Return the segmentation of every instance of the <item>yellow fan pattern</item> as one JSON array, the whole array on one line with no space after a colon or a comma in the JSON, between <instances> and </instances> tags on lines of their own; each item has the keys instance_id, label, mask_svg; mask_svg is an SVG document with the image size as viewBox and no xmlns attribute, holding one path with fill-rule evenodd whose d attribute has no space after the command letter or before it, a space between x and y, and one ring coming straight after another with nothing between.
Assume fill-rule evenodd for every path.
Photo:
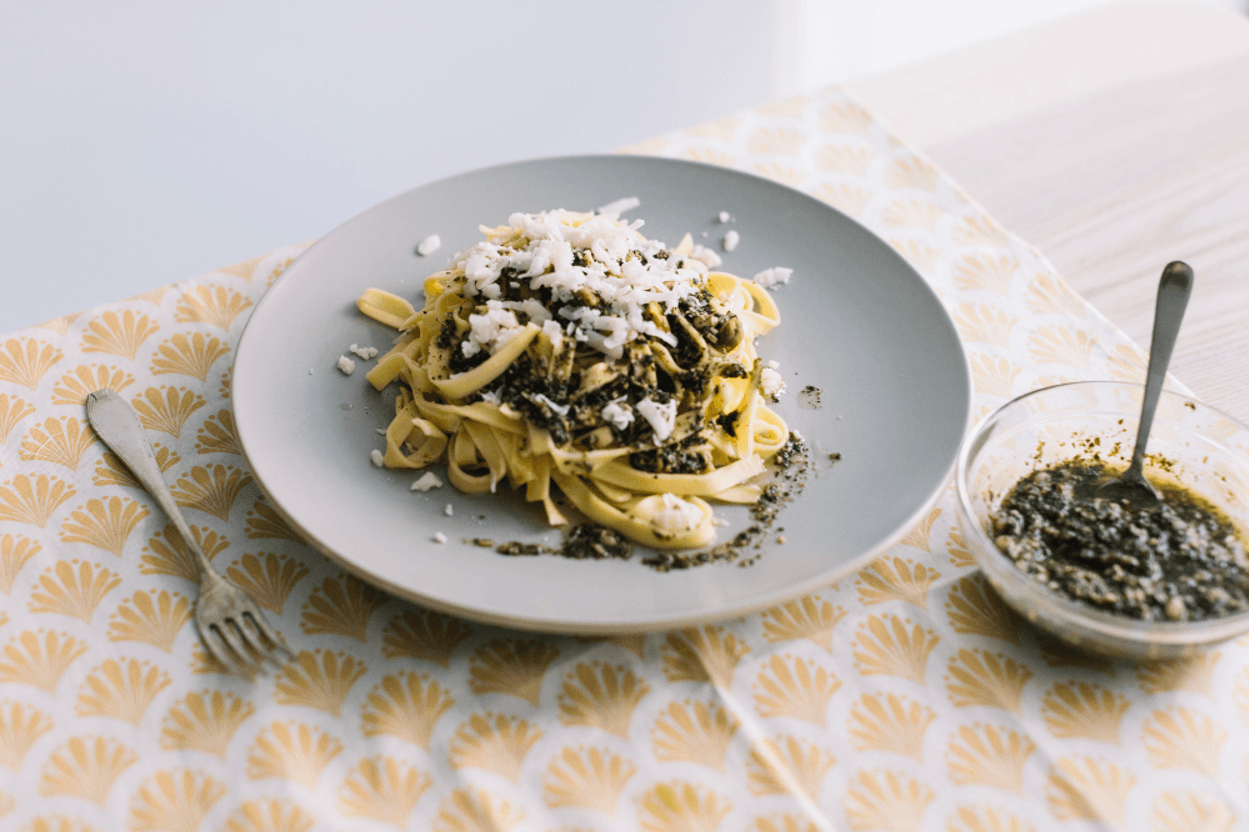
<instances>
[{"instance_id":1,"label":"yellow fan pattern","mask_svg":"<svg viewBox=\"0 0 1249 832\"><path fill-rule=\"evenodd\" d=\"M234 423L230 368L246 318L303 247L295 245L194 279L0 338L0 828L44 832L296 832L427 829L437 832L622 829L650 832L809 832L813 830L975 832L1249 829L1249 639L1180 662L1114 663L1082 656L1043 638L1007 608L973 566L948 493L892 547L838 583L733 621L630 637L551 637L496 628L407 604L345 573L305 545L261 494L246 464ZM1058 379L1139 377L1144 353L1103 322L1039 255L996 222L930 161L893 138L862 108L832 88L698 126L626 150L734 166L805 190L869 226L918 269L944 302L967 347L979 414L1026 390ZM251 681L228 676L199 646L192 618L196 586L195 563L161 511L86 425L83 399L105 386L135 405L198 543L229 578L253 594L297 654L283 669Z\"/></svg>"}]
</instances>

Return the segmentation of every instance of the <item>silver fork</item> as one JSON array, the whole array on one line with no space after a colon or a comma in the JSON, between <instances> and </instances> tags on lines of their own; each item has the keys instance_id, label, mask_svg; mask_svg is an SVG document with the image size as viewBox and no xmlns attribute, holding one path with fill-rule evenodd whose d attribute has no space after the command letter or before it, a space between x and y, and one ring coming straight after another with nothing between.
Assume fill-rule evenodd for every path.
<instances>
[{"instance_id":1,"label":"silver fork","mask_svg":"<svg viewBox=\"0 0 1249 832\"><path fill-rule=\"evenodd\" d=\"M93 429L133 473L173 522L196 563L200 578L199 595L195 608L195 619L202 642L211 656L231 671L246 676L253 676L269 660L280 666L279 656L291 658L291 652L281 637L266 620L253 599L243 590L230 583L215 570L192 534L166 483L148 442L138 415L129 404L110 389L102 389L89 394L86 401L87 418Z\"/></svg>"}]
</instances>

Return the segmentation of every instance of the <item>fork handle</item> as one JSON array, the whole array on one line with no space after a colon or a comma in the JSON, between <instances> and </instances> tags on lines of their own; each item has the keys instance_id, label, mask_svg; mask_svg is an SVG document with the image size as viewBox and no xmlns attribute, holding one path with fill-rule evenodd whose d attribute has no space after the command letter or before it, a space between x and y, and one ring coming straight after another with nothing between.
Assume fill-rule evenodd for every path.
<instances>
[{"instance_id":1,"label":"fork handle","mask_svg":"<svg viewBox=\"0 0 1249 832\"><path fill-rule=\"evenodd\" d=\"M144 429L135 410L118 395L108 388L88 394L86 402L87 419L94 430L131 471L174 524L187 547L193 554L202 579L207 575L217 577L206 556L196 541L167 484L144 433Z\"/></svg>"}]
</instances>

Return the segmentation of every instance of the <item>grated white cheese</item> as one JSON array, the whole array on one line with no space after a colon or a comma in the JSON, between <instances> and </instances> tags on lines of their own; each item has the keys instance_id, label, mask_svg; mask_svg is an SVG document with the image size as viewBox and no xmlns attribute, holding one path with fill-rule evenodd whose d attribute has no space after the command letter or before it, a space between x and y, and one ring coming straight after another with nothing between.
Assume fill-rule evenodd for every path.
<instances>
[{"instance_id":1,"label":"grated white cheese","mask_svg":"<svg viewBox=\"0 0 1249 832\"><path fill-rule=\"evenodd\" d=\"M636 409L651 426L654 432L655 445L667 440L674 429L677 405L675 399L661 404L649 398L637 402Z\"/></svg>"},{"instance_id":2,"label":"grated white cheese","mask_svg":"<svg viewBox=\"0 0 1249 832\"><path fill-rule=\"evenodd\" d=\"M355 362L345 356L340 356L336 364L337 368L345 375L351 375L355 368Z\"/></svg>"},{"instance_id":3,"label":"grated white cheese","mask_svg":"<svg viewBox=\"0 0 1249 832\"><path fill-rule=\"evenodd\" d=\"M614 201L598 208L595 212L597 214L614 218L618 218L620 214L636 208L640 205L640 199L636 197L626 197Z\"/></svg>"},{"instance_id":4,"label":"grated white cheese","mask_svg":"<svg viewBox=\"0 0 1249 832\"><path fill-rule=\"evenodd\" d=\"M384 455L382 451L374 448L370 453L370 458L373 465L379 468L383 467L384 463Z\"/></svg>"},{"instance_id":5,"label":"grated white cheese","mask_svg":"<svg viewBox=\"0 0 1249 832\"><path fill-rule=\"evenodd\" d=\"M441 246L441 241L439 235L435 234L426 237L417 245L417 253L422 256L427 256L438 250Z\"/></svg>"},{"instance_id":6,"label":"grated white cheese","mask_svg":"<svg viewBox=\"0 0 1249 832\"><path fill-rule=\"evenodd\" d=\"M558 415L562 417L568 414L570 407L569 405L560 405L552 400L544 394L532 394L532 400L537 403L544 405Z\"/></svg>"},{"instance_id":7,"label":"grated white cheese","mask_svg":"<svg viewBox=\"0 0 1249 832\"><path fill-rule=\"evenodd\" d=\"M793 271L791 268L779 267L775 267L760 272L754 276L753 281L766 288L771 288L779 284L783 284L788 283Z\"/></svg>"},{"instance_id":8,"label":"grated white cheese","mask_svg":"<svg viewBox=\"0 0 1249 832\"><path fill-rule=\"evenodd\" d=\"M453 516L454 509L453 504L447 504L444 509L444 514L447 516Z\"/></svg>"},{"instance_id":9,"label":"grated white cheese","mask_svg":"<svg viewBox=\"0 0 1249 832\"><path fill-rule=\"evenodd\" d=\"M731 217L728 211L721 211L718 216L719 222L722 223L726 223L730 221Z\"/></svg>"},{"instance_id":10,"label":"grated white cheese","mask_svg":"<svg viewBox=\"0 0 1249 832\"><path fill-rule=\"evenodd\" d=\"M669 493L664 493L662 497L665 508L656 513L651 523L660 533L675 534L686 532L696 527L702 517L702 513L696 505L677 496Z\"/></svg>"},{"instance_id":11,"label":"grated white cheese","mask_svg":"<svg viewBox=\"0 0 1249 832\"><path fill-rule=\"evenodd\" d=\"M620 430L625 430L634 420L634 413L622 397L621 399L608 403L601 411L602 418Z\"/></svg>"},{"instance_id":12,"label":"grated white cheese","mask_svg":"<svg viewBox=\"0 0 1249 832\"><path fill-rule=\"evenodd\" d=\"M536 323L552 337L556 329L546 323L554 318L564 328L562 335L585 343L613 359L622 356L624 344L646 334L676 347L676 338L643 315L649 303L657 303L666 311L675 311L681 300L699 291L699 279L719 256L709 250L682 258L653 256L666 249L662 242L645 239L638 233L642 220L627 223L601 213L586 217L559 209L538 214L512 214L507 224L524 235L519 239L497 237L479 243L456 257L450 267L465 272L465 296L485 298L487 310L470 317L470 332L461 349L468 358L483 350L493 354L528 323ZM548 289L553 299L550 312L535 301L504 302L499 282L505 268L533 291ZM603 301L596 308L576 298L587 291ZM583 252L574 265L574 250Z\"/></svg>"},{"instance_id":13,"label":"grated white cheese","mask_svg":"<svg viewBox=\"0 0 1249 832\"><path fill-rule=\"evenodd\" d=\"M562 328L559 322L553 319L545 321L542 325L542 331L549 339L552 345L555 349L559 349L561 345L564 336Z\"/></svg>"},{"instance_id":14,"label":"grated white cheese","mask_svg":"<svg viewBox=\"0 0 1249 832\"><path fill-rule=\"evenodd\" d=\"M448 538L444 533L440 532L436 532L433 536L434 542L441 544L445 544Z\"/></svg>"},{"instance_id":15,"label":"grated white cheese","mask_svg":"<svg viewBox=\"0 0 1249 832\"><path fill-rule=\"evenodd\" d=\"M462 343L462 352L467 357L471 357L483 350L492 354L525 329L512 310L504 307L502 302L490 299L487 303L487 312L469 315L470 330L467 337Z\"/></svg>"},{"instance_id":16,"label":"grated white cheese","mask_svg":"<svg viewBox=\"0 0 1249 832\"><path fill-rule=\"evenodd\" d=\"M434 488L442 488L443 482L437 475L432 472L426 472L409 486L411 491L417 491L426 492Z\"/></svg>"},{"instance_id":17,"label":"grated white cheese","mask_svg":"<svg viewBox=\"0 0 1249 832\"><path fill-rule=\"evenodd\" d=\"M364 360L371 360L379 353L378 349L373 347L360 347L354 343L349 346L349 351Z\"/></svg>"},{"instance_id":18,"label":"grated white cheese","mask_svg":"<svg viewBox=\"0 0 1249 832\"><path fill-rule=\"evenodd\" d=\"M709 269L717 267L722 264L722 258L714 251L700 244L695 244L688 258L701 262Z\"/></svg>"},{"instance_id":19,"label":"grated white cheese","mask_svg":"<svg viewBox=\"0 0 1249 832\"><path fill-rule=\"evenodd\" d=\"M723 239L722 244L725 251L730 252L734 251L740 240L740 234L735 230L729 230Z\"/></svg>"},{"instance_id":20,"label":"grated white cheese","mask_svg":"<svg viewBox=\"0 0 1249 832\"><path fill-rule=\"evenodd\" d=\"M761 388L764 394L774 401L785 391L786 387L782 376L777 370L770 367L766 367L761 371L760 380Z\"/></svg>"}]
</instances>

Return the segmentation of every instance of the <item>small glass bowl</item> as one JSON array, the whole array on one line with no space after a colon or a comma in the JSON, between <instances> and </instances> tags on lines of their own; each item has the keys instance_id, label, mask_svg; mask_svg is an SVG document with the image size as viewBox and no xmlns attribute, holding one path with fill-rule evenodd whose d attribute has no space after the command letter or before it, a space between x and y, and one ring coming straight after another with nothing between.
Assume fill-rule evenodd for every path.
<instances>
[{"instance_id":1,"label":"small glass bowl","mask_svg":"<svg viewBox=\"0 0 1249 832\"><path fill-rule=\"evenodd\" d=\"M1217 619L1189 622L1147 622L1105 612L1067 598L1026 575L993 543L988 519L1014 484L1029 473L1075 458L1100 459L1112 468L1126 468L1131 461L1144 386L1125 382L1099 381L1058 385L1024 394L989 414L963 442L956 468L957 503L965 542L992 585L1012 608L1038 627L1074 647L1111 656L1141 659L1175 659L1192 655L1249 630L1249 611ZM1242 530L1249 529L1249 428L1230 416L1185 396L1163 391L1148 442L1145 472L1151 482L1178 484L1215 504Z\"/></svg>"}]
</instances>

